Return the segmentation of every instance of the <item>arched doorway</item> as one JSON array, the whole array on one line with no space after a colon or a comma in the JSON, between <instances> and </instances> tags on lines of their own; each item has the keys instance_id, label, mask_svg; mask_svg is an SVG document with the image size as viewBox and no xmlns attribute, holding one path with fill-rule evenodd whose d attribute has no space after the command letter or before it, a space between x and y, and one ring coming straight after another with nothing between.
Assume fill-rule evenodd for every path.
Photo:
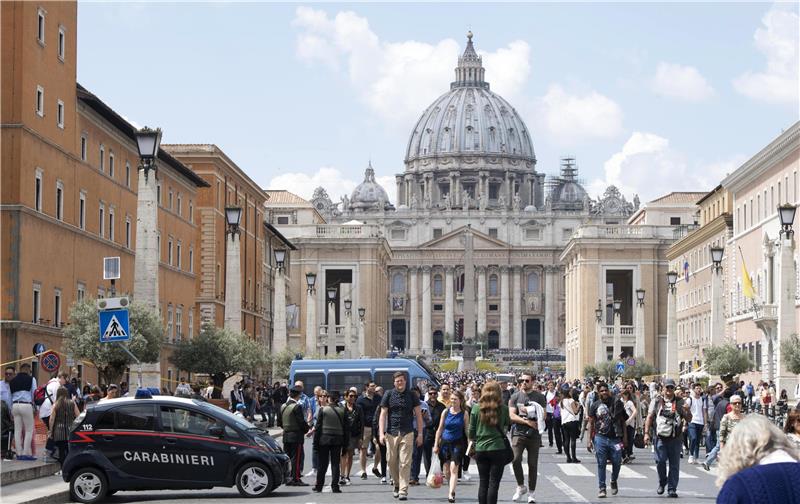
<instances>
[{"instance_id":1,"label":"arched doorway","mask_svg":"<svg viewBox=\"0 0 800 504\"><path fill-rule=\"evenodd\" d=\"M402 351L406 348L406 319L393 319L391 323L391 340L390 345Z\"/></svg>"},{"instance_id":2,"label":"arched doorway","mask_svg":"<svg viewBox=\"0 0 800 504\"><path fill-rule=\"evenodd\" d=\"M433 332L433 351L440 351L444 350L444 338L442 330L438 330Z\"/></svg>"},{"instance_id":3,"label":"arched doorway","mask_svg":"<svg viewBox=\"0 0 800 504\"><path fill-rule=\"evenodd\" d=\"M489 350L494 350L499 348L499 334L497 330L492 330L488 332L488 336L487 341Z\"/></svg>"},{"instance_id":4,"label":"arched doorway","mask_svg":"<svg viewBox=\"0 0 800 504\"><path fill-rule=\"evenodd\" d=\"M525 349L542 349L541 342L541 321L538 319L526 319L525 324Z\"/></svg>"}]
</instances>

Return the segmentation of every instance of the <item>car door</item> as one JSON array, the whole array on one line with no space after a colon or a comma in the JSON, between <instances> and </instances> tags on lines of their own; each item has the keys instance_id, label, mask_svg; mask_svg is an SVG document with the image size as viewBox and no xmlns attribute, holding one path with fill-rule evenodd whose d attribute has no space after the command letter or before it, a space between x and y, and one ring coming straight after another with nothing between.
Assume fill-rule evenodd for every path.
<instances>
[{"instance_id":1,"label":"car door","mask_svg":"<svg viewBox=\"0 0 800 504\"><path fill-rule=\"evenodd\" d=\"M235 430L227 426L224 421L191 408L180 405L165 404L160 406L163 448L169 455L174 467L173 478L184 481L207 482L218 483L224 481L230 462L241 446L233 437L239 435ZM221 436L212 432L215 427L221 429Z\"/></svg>"},{"instance_id":2,"label":"car door","mask_svg":"<svg viewBox=\"0 0 800 504\"><path fill-rule=\"evenodd\" d=\"M160 463L151 462L155 457L160 448L158 436L156 429L156 410L152 403L122 405L108 410L99 419L95 426L95 445L101 452L122 475L146 479L160 479L164 473L163 467L159 470Z\"/></svg>"}]
</instances>

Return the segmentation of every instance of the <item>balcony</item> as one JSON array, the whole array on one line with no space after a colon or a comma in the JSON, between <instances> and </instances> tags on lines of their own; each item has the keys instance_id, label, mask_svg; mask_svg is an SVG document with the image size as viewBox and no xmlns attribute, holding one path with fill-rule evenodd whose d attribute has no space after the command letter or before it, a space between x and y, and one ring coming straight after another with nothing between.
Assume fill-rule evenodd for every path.
<instances>
[{"instance_id":1,"label":"balcony","mask_svg":"<svg viewBox=\"0 0 800 504\"><path fill-rule=\"evenodd\" d=\"M763 331L768 335L777 328L778 318L778 313L777 306L773 304L754 304L753 309L753 322Z\"/></svg>"},{"instance_id":2,"label":"balcony","mask_svg":"<svg viewBox=\"0 0 800 504\"><path fill-rule=\"evenodd\" d=\"M579 239L583 238L594 239L610 239L629 238L652 239L674 239L674 226L631 225L586 225L578 228L572 235L571 239Z\"/></svg>"},{"instance_id":3,"label":"balcony","mask_svg":"<svg viewBox=\"0 0 800 504\"><path fill-rule=\"evenodd\" d=\"M621 335L626 336L631 336L635 335L635 327L632 325L620 325L620 331ZM602 330L604 335L613 337L614 331L614 325L605 325Z\"/></svg>"},{"instance_id":4,"label":"balcony","mask_svg":"<svg viewBox=\"0 0 800 504\"><path fill-rule=\"evenodd\" d=\"M345 238L349 239L360 238L377 238L383 236L379 225L344 225L320 224L318 225L297 225L281 227L281 232L287 239L298 238Z\"/></svg>"}]
</instances>

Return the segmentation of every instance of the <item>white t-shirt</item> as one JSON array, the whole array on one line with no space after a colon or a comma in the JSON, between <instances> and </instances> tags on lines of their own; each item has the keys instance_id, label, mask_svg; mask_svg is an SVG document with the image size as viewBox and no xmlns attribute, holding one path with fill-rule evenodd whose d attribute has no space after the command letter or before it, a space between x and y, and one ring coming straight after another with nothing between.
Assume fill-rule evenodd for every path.
<instances>
[{"instance_id":1,"label":"white t-shirt","mask_svg":"<svg viewBox=\"0 0 800 504\"><path fill-rule=\"evenodd\" d=\"M695 424L704 425L703 406L702 397L697 398L692 395L684 401L685 403L690 406L690 410L692 414L692 418L691 423Z\"/></svg>"},{"instance_id":2,"label":"white t-shirt","mask_svg":"<svg viewBox=\"0 0 800 504\"><path fill-rule=\"evenodd\" d=\"M51 415L53 405L56 400L57 392L61 385L58 378L53 378L46 384L46 393L44 401L39 408L39 415L40 419L48 417Z\"/></svg>"},{"instance_id":3,"label":"white t-shirt","mask_svg":"<svg viewBox=\"0 0 800 504\"><path fill-rule=\"evenodd\" d=\"M570 398L567 398L562 400L560 404L561 414L561 419L562 425L566 423L577 421L580 419L577 414L573 413L573 406L574 400Z\"/></svg>"},{"instance_id":4,"label":"white t-shirt","mask_svg":"<svg viewBox=\"0 0 800 504\"><path fill-rule=\"evenodd\" d=\"M624 405L628 418L626 421L626 426L636 427L637 418L635 415L637 412L637 407L633 401L629 400Z\"/></svg>"},{"instance_id":5,"label":"white t-shirt","mask_svg":"<svg viewBox=\"0 0 800 504\"><path fill-rule=\"evenodd\" d=\"M556 395L555 391L547 391L546 394L546 413L551 413L551 415L554 411L553 405L552 407L551 402L551 401Z\"/></svg>"}]
</instances>

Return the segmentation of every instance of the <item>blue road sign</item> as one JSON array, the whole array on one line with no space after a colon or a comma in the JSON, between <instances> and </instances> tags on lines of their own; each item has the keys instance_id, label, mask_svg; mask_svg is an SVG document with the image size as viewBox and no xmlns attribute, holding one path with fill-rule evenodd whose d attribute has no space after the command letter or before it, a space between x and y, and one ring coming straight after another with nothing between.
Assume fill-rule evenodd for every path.
<instances>
[{"instance_id":1,"label":"blue road sign","mask_svg":"<svg viewBox=\"0 0 800 504\"><path fill-rule=\"evenodd\" d=\"M99 311L99 341L103 343L115 341L126 341L130 339L129 324L129 314L127 309L121 309L117 310Z\"/></svg>"},{"instance_id":2,"label":"blue road sign","mask_svg":"<svg viewBox=\"0 0 800 504\"><path fill-rule=\"evenodd\" d=\"M616 372L619 374L624 373L625 367L624 363L620 361L616 365Z\"/></svg>"}]
</instances>

